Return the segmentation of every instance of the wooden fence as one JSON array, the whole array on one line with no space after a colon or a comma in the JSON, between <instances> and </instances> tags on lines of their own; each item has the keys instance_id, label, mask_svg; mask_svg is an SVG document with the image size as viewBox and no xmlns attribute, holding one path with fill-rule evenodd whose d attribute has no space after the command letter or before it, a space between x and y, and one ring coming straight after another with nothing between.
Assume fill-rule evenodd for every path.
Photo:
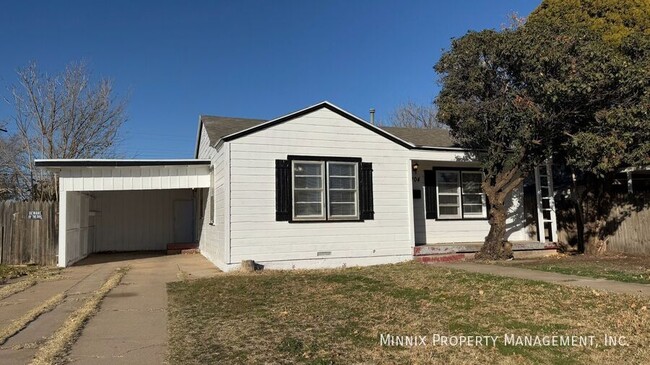
<instances>
[{"instance_id":1,"label":"wooden fence","mask_svg":"<svg viewBox=\"0 0 650 365\"><path fill-rule=\"evenodd\" d=\"M0 264L23 264L32 263L42 265L56 265L58 252L58 204L54 202L20 202L0 201Z\"/></svg>"},{"instance_id":2,"label":"wooden fence","mask_svg":"<svg viewBox=\"0 0 650 365\"><path fill-rule=\"evenodd\" d=\"M608 229L611 233L606 238L608 251L636 254L650 255L650 193L640 193L633 196L625 194L618 194L613 196L614 205L608 221ZM558 241L577 248L577 227L574 207L570 201L556 197L555 201L558 225Z\"/></svg>"},{"instance_id":3,"label":"wooden fence","mask_svg":"<svg viewBox=\"0 0 650 365\"><path fill-rule=\"evenodd\" d=\"M626 199L619 197L617 201L619 202L612 211L610 216L615 225L613 232L607 239L607 250L626 253L650 255L650 194L643 195L639 194L631 199Z\"/></svg>"}]
</instances>

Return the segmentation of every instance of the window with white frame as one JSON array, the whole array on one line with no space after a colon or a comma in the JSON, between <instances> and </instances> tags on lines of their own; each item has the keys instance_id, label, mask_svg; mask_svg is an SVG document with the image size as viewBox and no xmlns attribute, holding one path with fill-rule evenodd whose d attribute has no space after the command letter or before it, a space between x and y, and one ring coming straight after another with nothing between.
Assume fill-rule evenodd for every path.
<instances>
[{"instance_id":1,"label":"window with white frame","mask_svg":"<svg viewBox=\"0 0 650 365\"><path fill-rule=\"evenodd\" d=\"M482 173L478 171L438 170L436 174L437 216L440 219L461 219L486 218L486 204L485 196L481 189Z\"/></svg>"},{"instance_id":2,"label":"window with white frame","mask_svg":"<svg viewBox=\"0 0 650 365\"><path fill-rule=\"evenodd\" d=\"M294 219L316 220L325 218L324 199L324 184L325 166L323 161L293 161L293 211Z\"/></svg>"},{"instance_id":3,"label":"window with white frame","mask_svg":"<svg viewBox=\"0 0 650 365\"><path fill-rule=\"evenodd\" d=\"M293 220L353 220L359 218L358 170L358 162L338 161L313 161L293 160L292 164L293 198Z\"/></svg>"},{"instance_id":4,"label":"window with white frame","mask_svg":"<svg viewBox=\"0 0 650 365\"><path fill-rule=\"evenodd\" d=\"M328 200L329 204L328 213L329 218L334 219L354 219L358 217L358 180L357 176L358 166L356 162L331 162L327 162L328 182Z\"/></svg>"},{"instance_id":5,"label":"window with white frame","mask_svg":"<svg viewBox=\"0 0 650 365\"><path fill-rule=\"evenodd\" d=\"M473 171L462 171L461 174L462 187L461 191L462 195L462 210L464 218L486 218L486 202L485 195L482 190L481 187L483 176L481 172Z\"/></svg>"},{"instance_id":6,"label":"window with white frame","mask_svg":"<svg viewBox=\"0 0 650 365\"><path fill-rule=\"evenodd\" d=\"M437 217L441 219L456 219L461 218L460 189L460 175L459 171L436 171L437 207Z\"/></svg>"},{"instance_id":7,"label":"window with white frame","mask_svg":"<svg viewBox=\"0 0 650 365\"><path fill-rule=\"evenodd\" d=\"M210 168L210 176L209 197L209 224L213 225L215 221L215 212L214 191L214 187L215 183L214 176L214 170Z\"/></svg>"}]
</instances>

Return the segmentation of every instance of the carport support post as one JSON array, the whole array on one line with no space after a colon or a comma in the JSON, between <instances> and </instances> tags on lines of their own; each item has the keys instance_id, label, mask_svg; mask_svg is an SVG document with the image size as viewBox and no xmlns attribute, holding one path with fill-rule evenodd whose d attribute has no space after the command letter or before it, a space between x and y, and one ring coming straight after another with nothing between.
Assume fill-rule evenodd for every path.
<instances>
[{"instance_id":1,"label":"carport support post","mask_svg":"<svg viewBox=\"0 0 650 365\"><path fill-rule=\"evenodd\" d=\"M66 251L67 243L66 239L67 223L67 215L66 211L67 207L67 193L65 190L61 189L59 193L59 218L58 247L58 262L57 266L62 267L66 267Z\"/></svg>"}]
</instances>

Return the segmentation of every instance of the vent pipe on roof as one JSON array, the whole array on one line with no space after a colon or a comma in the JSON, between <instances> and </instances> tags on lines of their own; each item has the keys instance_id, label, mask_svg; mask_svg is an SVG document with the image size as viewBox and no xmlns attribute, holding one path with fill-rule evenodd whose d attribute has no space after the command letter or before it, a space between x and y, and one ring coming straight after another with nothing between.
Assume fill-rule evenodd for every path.
<instances>
[{"instance_id":1,"label":"vent pipe on roof","mask_svg":"<svg viewBox=\"0 0 650 365\"><path fill-rule=\"evenodd\" d=\"M375 123L375 110L376 109L372 108L369 110L370 114L370 124L374 125Z\"/></svg>"}]
</instances>

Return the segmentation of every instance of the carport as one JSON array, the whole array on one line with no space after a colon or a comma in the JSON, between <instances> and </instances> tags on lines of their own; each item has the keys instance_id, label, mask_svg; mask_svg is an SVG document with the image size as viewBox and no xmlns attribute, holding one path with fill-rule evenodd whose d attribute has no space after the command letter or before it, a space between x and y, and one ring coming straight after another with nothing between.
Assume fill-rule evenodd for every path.
<instances>
[{"instance_id":1,"label":"carport","mask_svg":"<svg viewBox=\"0 0 650 365\"><path fill-rule=\"evenodd\" d=\"M59 243L58 266L66 267L95 252L161 251L172 243L195 243L198 239L202 222L202 214L210 182L210 160L87 160L35 160L35 166L51 169L58 177L59 187Z\"/></svg>"}]
</instances>

